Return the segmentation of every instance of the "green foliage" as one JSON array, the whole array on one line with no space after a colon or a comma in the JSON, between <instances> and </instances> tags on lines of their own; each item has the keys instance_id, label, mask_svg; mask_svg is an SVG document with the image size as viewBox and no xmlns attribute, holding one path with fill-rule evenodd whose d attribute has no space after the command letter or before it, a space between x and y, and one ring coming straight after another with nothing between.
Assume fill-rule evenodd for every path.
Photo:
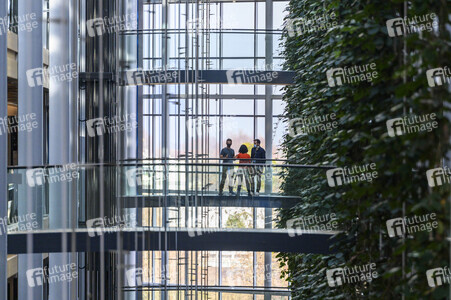
<instances>
[{"instance_id":1,"label":"green foliage","mask_svg":"<svg viewBox=\"0 0 451 300\"><path fill-rule=\"evenodd\" d=\"M380 0L365 1L351 0L291 0L288 9L290 19L299 18L315 19L326 14L335 13L338 25L325 31L314 31L291 37L284 31L284 42L285 69L296 71L295 84L285 88L286 114L288 119L336 114L338 121L338 129L293 137L286 134L283 147L289 164L334 165L339 167L377 163L378 178L372 182L355 183L338 187L328 187L325 170L309 171L289 168L284 175L283 188L286 194L300 196L302 201L292 209L279 210L278 223L283 229L287 220L301 216L337 213L342 232L334 244L335 254L329 255L280 253L280 264L289 266L285 276L292 286L294 299L401 299L402 294L408 299L443 299L447 297L449 285L433 288L428 287L425 273L428 269L449 266L449 211L450 186L429 188L426 178L426 170L444 165L449 165L450 135L449 110L451 98L446 86L429 88L425 70L449 66L450 32L445 29L449 24L449 1L416 0L407 2ZM431 232L418 232L404 239L388 237L385 222L389 219L431 213L437 214L439 228ZM380 277L371 282L330 288L326 280L326 270L342 266L364 265L375 262ZM405 8L409 17L435 13L439 19L438 31L417 33L399 37L391 37L387 34L386 21L404 15ZM411 115L423 115L437 113L439 127L430 132L422 132L393 137L387 135L386 120ZM370 64L374 62L379 76L371 82L360 82L330 88L327 83L326 70L339 67Z\"/></svg>"},{"instance_id":2,"label":"green foliage","mask_svg":"<svg viewBox=\"0 0 451 300\"><path fill-rule=\"evenodd\" d=\"M245 211L240 211L242 212L237 212L230 214L226 222L225 227L228 228L248 228L250 224L252 221L252 216L249 212Z\"/></svg>"}]
</instances>

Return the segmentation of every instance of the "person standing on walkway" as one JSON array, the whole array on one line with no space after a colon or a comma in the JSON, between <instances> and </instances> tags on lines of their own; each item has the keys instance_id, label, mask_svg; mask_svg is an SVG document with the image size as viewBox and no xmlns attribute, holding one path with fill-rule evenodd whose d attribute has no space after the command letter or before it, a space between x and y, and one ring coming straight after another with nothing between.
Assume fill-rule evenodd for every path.
<instances>
[{"instance_id":1,"label":"person standing on walkway","mask_svg":"<svg viewBox=\"0 0 451 300\"><path fill-rule=\"evenodd\" d=\"M224 159L223 160L222 174L219 189L219 195L222 195L226 179L228 176L228 181L229 191L230 195L235 195L233 192L233 158L235 157L235 153L234 149L231 148L232 144L232 140L229 138L226 142L226 147L221 150L220 154L220 158Z\"/></svg>"},{"instance_id":2,"label":"person standing on walkway","mask_svg":"<svg viewBox=\"0 0 451 300\"><path fill-rule=\"evenodd\" d=\"M251 189L253 193L254 191L255 195L255 196L259 196L259 194L261 187L261 176L264 172L264 168L263 164L265 164L266 160L266 153L265 149L261 147L261 142L259 139L255 139L254 142L254 146L252 149L251 153L252 163L259 164L260 164L252 168ZM255 190L255 187L255 181L257 181L257 186Z\"/></svg>"},{"instance_id":3,"label":"person standing on walkway","mask_svg":"<svg viewBox=\"0 0 451 300\"><path fill-rule=\"evenodd\" d=\"M237 195L240 196L241 187L244 180L246 183L246 187L248 192L248 196L252 196L250 185L249 166L240 166L237 171L237 175L236 175L238 183L237 184ZM243 145L240 146L239 150L239 154L234 157L239 159L239 164L250 164L251 162L251 158L249 154L248 155L248 150L247 146L243 144Z\"/></svg>"}]
</instances>

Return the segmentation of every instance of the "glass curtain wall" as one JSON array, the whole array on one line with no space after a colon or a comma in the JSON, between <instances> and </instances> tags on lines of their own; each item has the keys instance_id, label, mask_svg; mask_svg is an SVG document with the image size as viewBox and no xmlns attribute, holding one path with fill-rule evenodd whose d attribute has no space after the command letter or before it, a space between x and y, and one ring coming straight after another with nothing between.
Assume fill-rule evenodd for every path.
<instances>
[{"instance_id":1,"label":"glass curtain wall","mask_svg":"<svg viewBox=\"0 0 451 300\"><path fill-rule=\"evenodd\" d=\"M172 162L191 162L212 164L205 168L178 166L169 166L169 178L168 195L184 196L195 194L200 204L204 196L217 194L219 178L218 156L227 138L231 138L236 152L242 143L252 148L254 138L260 139L265 149L265 85L204 84L197 82L184 84L143 86L143 158L161 162L164 157L163 147L164 119L168 118L168 156ZM273 29L265 29L265 2L204 2L200 3L172 2L168 4L167 30L165 30L163 3L144 3L143 18L143 30L137 33L127 33L142 40L143 60L142 65L144 70L162 70L166 58L169 71L191 71L240 69L249 70L265 70L265 34L273 35L273 66L268 66L267 70L281 70L280 39L286 1L273 2ZM162 244L162 251L142 252L144 299L159 299L164 291L172 299L181 299L186 296L202 299L264 299L265 280L271 282L271 299L288 299L289 295L286 282L280 279L280 272L274 252L272 256L272 262L268 264L262 252L174 251L165 251ZM164 219L171 228L192 227L265 229L265 208L221 207L205 207L196 205L191 207L159 207L142 209L143 226L164 227ZM273 159L284 159L278 148L285 130L285 124L282 120L284 108L281 98L281 86L272 86L273 115L272 122L272 146ZM143 196L162 195L164 183L153 178L143 178ZM167 36L167 58L163 54L165 36ZM277 180L274 180L273 191L278 192ZM164 167L156 167L160 173Z\"/></svg>"},{"instance_id":2,"label":"glass curtain wall","mask_svg":"<svg viewBox=\"0 0 451 300\"><path fill-rule=\"evenodd\" d=\"M220 3L204 3L197 21L194 13L196 9L195 4L188 4L189 17L186 23L186 3L169 3L168 48L168 62L170 70L194 70L197 62L200 70L265 69L265 2L222 2ZM265 146L265 87L261 85L199 85L197 91L199 98L196 102L196 85L167 85L167 95L169 102L169 155L173 158L185 157L187 139L189 146L188 156L192 155L195 145L192 139L193 132L188 132L188 139L184 127L199 124L205 125L201 129L197 128L199 132L203 131L201 153L196 153L202 157L217 158L227 138L233 139L235 148L242 144L251 145L254 138L259 138ZM162 158L161 145L162 98L162 86L144 86L144 142L143 158ZM163 33L162 26L162 4L146 4L144 8L143 52L143 70L161 70L162 66L161 46ZM273 158L283 158L283 154L277 151L286 126L281 120L285 108L281 99L281 86L273 86ZM280 71L282 62L279 45L284 12L287 2L274 2L274 29L268 33L274 35L274 65L271 69ZM199 52L197 58L194 46L197 26L199 35ZM187 101L189 111L186 113ZM210 17L207 23L207 13Z\"/></svg>"}]
</instances>

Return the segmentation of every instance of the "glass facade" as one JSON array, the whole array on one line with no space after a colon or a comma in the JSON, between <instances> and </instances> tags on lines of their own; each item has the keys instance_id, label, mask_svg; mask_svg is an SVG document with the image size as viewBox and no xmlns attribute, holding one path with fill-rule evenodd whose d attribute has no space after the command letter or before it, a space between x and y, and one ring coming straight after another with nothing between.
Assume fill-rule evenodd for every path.
<instances>
[{"instance_id":1,"label":"glass facade","mask_svg":"<svg viewBox=\"0 0 451 300\"><path fill-rule=\"evenodd\" d=\"M197 64L201 70L223 70L238 69L265 70L265 36L272 34L274 46L271 52L274 62L270 67L271 70L281 70L282 57L280 55L281 31L286 1L273 3L273 12L274 26L267 31L265 27L265 2L252 2L230 3L226 2L203 4L196 19L195 3L188 5L177 3L168 4L168 68L173 70L194 69ZM264 146L265 134L265 87L261 85L198 85L196 94L196 85L169 85L166 90L169 101L169 131L170 137L169 156L175 158L185 155L185 124L191 125L195 119L206 125L202 130L203 155L213 158L217 157L227 138L233 138L235 146L245 143L252 144L253 137L261 139ZM161 45L164 32L161 28L162 12L162 4L150 4L144 6L142 39L143 43L143 69L162 69ZM161 123L162 113L162 87L146 85L143 89L144 107L144 157L161 158L160 137L154 132L161 132L158 127ZM274 142L271 150L274 158L284 158L278 150L285 126L281 120L284 109L281 94L280 86L272 86ZM196 35L199 35L199 52L196 57ZM187 105L190 110L187 115L185 111ZM194 133L188 131L188 139ZM190 15L186 18L186 9Z\"/></svg>"},{"instance_id":2,"label":"glass facade","mask_svg":"<svg viewBox=\"0 0 451 300\"><path fill-rule=\"evenodd\" d=\"M8 237L8 299L290 299L290 291L276 257L278 251L295 251L304 245L285 228L274 228L278 208L293 205L298 198L282 193L282 176L288 167L280 147L286 128L282 90L289 80L273 82L267 73L256 81L240 82L236 78L269 71L281 76L281 31L287 1L202 2L85 0L81 1L46 0L27 5L20 1L9 0L7 9L9 20L7 75L8 109L8 156L6 213ZM256 138L267 153L259 162L255 159L224 165L220 153L227 139L232 139L236 155L241 145L247 145L250 155ZM177 80L152 83L135 81L154 71L177 74ZM65 269L74 269L77 276L70 280L55 280L46 270ZM25 21L22 14L36 15L37 27L29 31L20 29ZM115 28L115 22L135 21ZM36 41L42 41L42 51L36 51Z\"/></svg>"}]
</instances>

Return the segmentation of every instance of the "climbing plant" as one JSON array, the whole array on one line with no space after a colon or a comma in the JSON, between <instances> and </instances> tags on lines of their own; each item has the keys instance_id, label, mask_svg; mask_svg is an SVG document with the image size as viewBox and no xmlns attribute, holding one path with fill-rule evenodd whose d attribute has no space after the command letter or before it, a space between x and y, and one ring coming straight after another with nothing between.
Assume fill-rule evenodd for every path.
<instances>
[{"instance_id":1,"label":"climbing plant","mask_svg":"<svg viewBox=\"0 0 451 300\"><path fill-rule=\"evenodd\" d=\"M289 164L304 164L345 168L374 164L378 176L372 180L334 186L328 183L325 169L302 169L288 168L283 177L283 189L286 194L299 196L299 202L295 207L278 211L278 227L286 228L288 220L310 215L336 214L340 233L332 241L331 254L305 254L279 253L280 265L289 267L282 275L291 284L293 299L401 299L402 294L407 299L444 299L449 297L449 284L429 286L426 274L427 270L449 266L449 245L450 183L432 187L428 183L426 171L449 165L450 137L449 125L451 96L448 83L440 82L432 86L427 72L432 69L450 67L450 36L449 1L424 0L402 1L376 0L290 0L282 42L284 47L285 69L295 72L294 84L285 88L283 98L286 103L286 121L291 129L304 126L294 120L307 120L327 116L332 117L337 125L329 130L318 129L300 134L295 130L284 136L283 148ZM371 263L376 264L377 278L331 287L326 280L326 270L347 266L362 266ZM389 237L387 221L396 218L422 216L434 217L436 228L407 233L401 236ZM371 74L347 83L346 75L331 80L327 72L333 69L346 67L348 71L355 66ZM397 118L435 122L431 128L421 128L414 132L397 131L395 124ZM408 25L410 20L419 25L433 19L432 27L417 28L419 32L407 32L389 20L409 16L403 23ZM450 79L444 75L441 80Z\"/></svg>"}]
</instances>

